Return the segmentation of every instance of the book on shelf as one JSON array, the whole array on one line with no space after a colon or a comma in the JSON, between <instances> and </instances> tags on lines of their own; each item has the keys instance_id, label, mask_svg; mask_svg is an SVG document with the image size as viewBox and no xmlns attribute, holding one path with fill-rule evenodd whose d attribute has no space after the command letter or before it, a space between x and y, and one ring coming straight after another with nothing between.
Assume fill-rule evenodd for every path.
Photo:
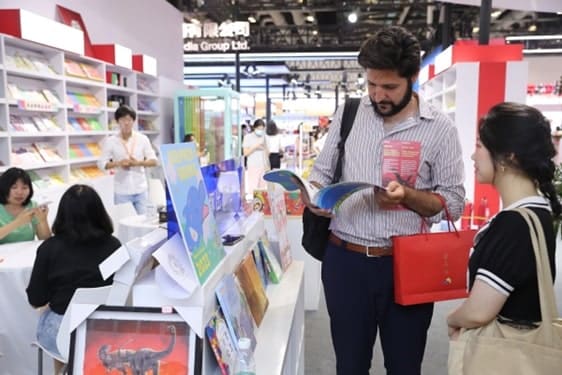
<instances>
[{"instance_id":1,"label":"book on shelf","mask_svg":"<svg viewBox=\"0 0 562 375\"><path fill-rule=\"evenodd\" d=\"M11 165L18 166L22 166L37 165L44 164L44 161L41 156L33 146L29 145L19 145L12 148L11 157Z\"/></svg>"},{"instance_id":2,"label":"book on shelf","mask_svg":"<svg viewBox=\"0 0 562 375\"><path fill-rule=\"evenodd\" d=\"M248 337L251 341L252 352L256 346L256 341L254 323L249 307L244 294L234 275L232 274L226 274L219 282L215 291L232 339L236 346L240 337Z\"/></svg>"},{"instance_id":3,"label":"book on shelf","mask_svg":"<svg viewBox=\"0 0 562 375\"><path fill-rule=\"evenodd\" d=\"M252 255L253 255L257 270L263 285L264 285L265 288L268 284L268 280L267 269L264 263L263 254L262 256L261 251L259 245L256 243L252 248Z\"/></svg>"},{"instance_id":4,"label":"book on shelf","mask_svg":"<svg viewBox=\"0 0 562 375\"><path fill-rule=\"evenodd\" d=\"M72 76L80 78L87 78L86 74L79 63L65 58L64 62L65 74L69 76Z\"/></svg>"},{"instance_id":5,"label":"book on shelf","mask_svg":"<svg viewBox=\"0 0 562 375\"><path fill-rule=\"evenodd\" d=\"M42 142L36 142L31 145L37 150L37 151L43 160L48 163L62 161L62 157L58 153L54 145Z\"/></svg>"},{"instance_id":6,"label":"book on shelf","mask_svg":"<svg viewBox=\"0 0 562 375\"><path fill-rule=\"evenodd\" d=\"M343 201L353 194L364 189L378 189L385 190L385 188L371 183L363 182L342 182L326 186L322 188L318 188L292 171L285 169L277 169L266 172L263 177L267 181L277 183L283 186L287 191L293 191L301 189L311 203L318 207L335 213Z\"/></svg>"},{"instance_id":7,"label":"book on shelf","mask_svg":"<svg viewBox=\"0 0 562 375\"><path fill-rule=\"evenodd\" d=\"M237 357L237 351L231 337L222 313L219 308L212 316L212 317L205 327L205 333L214 355L222 375L233 375L234 368Z\"/></svg>"},{"instance_id":8,"label":"book on shelf","mask_svg":"<svg viewBox=\"0 0 562 375\"><path fill-rule=\"evenodd\" d=\"M265 287L261 280L254 258L252 250L246 255L238 266L235 271L235 275L239 282L247 301L256 325L259 327L262 321L268 306L269 302L265 292Z\"/></svg>"},{"instance_id":9,"label":"book on shelf","mask_svg":"<svg viewBox=\"0 0 562 375\"><path fill-rule=\"evenodd\" d=\"M276 257L269 241L266 235L262 235L258 241L258 245L263 256L264 264L270 281L275 284L278 284L282 278L283 272L279 261Z\"/></svg>"},{"instance_id":10,"label":"book on shelf","mask_svg":"<svg viewBox=\"0 0 562 375\"><path fill-rule=\"evenodd\" d=\"M87 156L89 155L85 155L83 150L80 146L79 144L70 144L69 147L69 157L72 158L82 158Z\"/></svg>"},{"instance_id":11,"label":"book on shelf","mask_svg":"<svg viewBox=\"0 0 562 375\"><path fill-rule=\"evenodd\" d=\"M92 65L85 63L80 63L80 66L85 73L87 77L88 78L92 80L98 81L102 81L103 83L103 76L99 70L95 67Z\"/></svg>"},{"instance_id":12,"label":"book on shelf","mask_svg":"<svg viewBox=\"0 0 562 375\"><path fill-rule=\"evenodd\" d=\"M59 105L60 105L60 102L58 98L51 90L47 89L42 89L41 92L47 101L48 102L52 104Z\"/></svg>"}]
</instances>

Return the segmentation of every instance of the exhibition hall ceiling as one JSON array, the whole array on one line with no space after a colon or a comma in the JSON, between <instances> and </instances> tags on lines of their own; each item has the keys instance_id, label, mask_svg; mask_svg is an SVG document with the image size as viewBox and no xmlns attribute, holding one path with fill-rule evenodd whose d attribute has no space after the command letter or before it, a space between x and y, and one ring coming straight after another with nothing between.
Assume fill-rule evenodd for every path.
<instances>
[{"instance_id":1,"label":"exhibition hall ceiling","mask_svg":"<svg viewBox=\"0 0 562 375\"><path fill-rule=\"evenodd\" d=\"M429 53L446 38L450 42L461 39L478 38L480 8L476 6L434 1L392 0L348 0L344 1L324 0L167 0L183 12L186 22L204 22L250 21L249 50L240 54L264 52L299 52L330 51L334 53L357 51L363 41L382 27L392 25L402 25L417 36L425 53ZM279 60L280 72L275 78L285 79L287 84L296 79L300 86L310 86L314 92L319 85L321 89L332 87L342 81L351 82L361 81L361 70L353 61L349 62L344 57L338 63L324 58L291 58L287 55ZM502 38L508 35L527 35L562 34L562 0L559 10L553 9L552 3L545 3L549 12L515 9L491 9L490 38ZM536 41L527 42L526 48L562 48L562 40L552 40L544 42ZM213 64L213 61L202 62L186 55L186 71L189 76L189 66ZM260 58L254 59L255 67L242 59L242 69L259 72ZM450 27L445 29L442 23L448 19ZM212 85L217 86L214 74L210 79L214 80ZM255 78L247 74L246 79Z\"/></svg>"}]
</instances>

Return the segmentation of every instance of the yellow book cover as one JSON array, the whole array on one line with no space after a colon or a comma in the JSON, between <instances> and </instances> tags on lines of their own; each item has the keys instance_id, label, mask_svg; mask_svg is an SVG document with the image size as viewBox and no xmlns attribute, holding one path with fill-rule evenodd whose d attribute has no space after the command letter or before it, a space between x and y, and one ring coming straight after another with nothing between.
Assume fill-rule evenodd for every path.
<instances>
[{"instance_id":1,"label":"yellow book cover","mask_svg":"<svg viewBox=\"0 0 562 375\"><path fill-rule=\"evenodd\" d=\"M256 266L252 252L249 252L244 258L238 267L235 271L235 275L238 280L245 295L252 315L258 327L262 321L269 303L265 291L264 287Z\"/></svg>"}]
</instances>

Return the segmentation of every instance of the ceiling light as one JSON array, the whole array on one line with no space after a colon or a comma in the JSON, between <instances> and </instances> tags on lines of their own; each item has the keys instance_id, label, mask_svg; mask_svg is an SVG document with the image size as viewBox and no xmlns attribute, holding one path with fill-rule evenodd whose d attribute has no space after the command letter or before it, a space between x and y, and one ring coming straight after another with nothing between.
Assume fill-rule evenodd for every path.
<instances>
[{"instance_id":1,"label":"ceiling light","mask_svg":"<svg viewBox=\"0 0 562 375\"><path fill-rule=\"evenodd\" d=\"M553 40L562 39L562 34L557 34L559 35L531 35L513 36L509 36L505 37L506 41L514 41L535 40Z\"/></svg>"},{"instance_id":2,"label":"ceiling light","mask_svg":"<svg viewBox=\"0 0 562 375\"><path fill-rule=\"evenodd\" d=\"M534 32L538 29L537 28L536 24L533 24L529 26L528 29L529 32Z\"/></svg>"},{"instance_id":3,"label":"ceiling light","mask_svg":"<svg viewBox=\"0 0 562 375\"><path fill-rule=\"evenodd\" d=\"M198 25L202 23L198 20L199 19L194 18L193 18L189 21L193 24L194 24Z\"/></svg>"},{"instance_id":4,"label":"ceiling light","mask_svg":"<svg viewBox=\"0 0 562 375\"><path fill-rule=\"evenodd\" d=\"M306 17L306 21L311 23L315 21L315 17L313 15L309 15Z\"/></svg>"},{"instance_id":5,"label":"ceiling light","mask_svg":"<svg viewBox=\"0 0 562 375\"><path fill-rule=\"evenodd\" d=\"M476 26L472 28L472 33L479 33L479 28L480 27Z\"/></svg>"},{"instance_id":6,"label":"ceiling light","mask_svg":"<svg viewBox=\"0 0 562 375\"><path fill-rule=\"evenodd\" d=\"M495 19L499 17L502 13L502 11L501 10L497 10L491 13L491 17Z\"/></svg>"},{"instance_id":7,"label":"ceiling light","mask_svg":"<svg viewBox=\"0 0 562 375\"><path fill-rule=\"evenodd\" d=\"M312 33L312 35L318 35L318 30L313 30Z\"/></svg>"},{"instance_id":8,"label":"ceiling light","mask_svg":"<svg viewBox=\"0 0 562 375\"><path fill-rule=\"evenodd\" d=\"M348 16L347 18L349 23L356 23L358 19L357 13L355 12L351 12Z\"/></svg>"},{"instance_id":9,"label":"ceiling light","mask_svg":"<svg viewBox=\"0 0 562 375\"><path fill-rule=\"evenodd\" d=\"M252 15L251 15L249 16L248 16L247 20L249 20L247 21L251 23L255 23L257 22L256 18Z\"/></svg>"}]
</instances>

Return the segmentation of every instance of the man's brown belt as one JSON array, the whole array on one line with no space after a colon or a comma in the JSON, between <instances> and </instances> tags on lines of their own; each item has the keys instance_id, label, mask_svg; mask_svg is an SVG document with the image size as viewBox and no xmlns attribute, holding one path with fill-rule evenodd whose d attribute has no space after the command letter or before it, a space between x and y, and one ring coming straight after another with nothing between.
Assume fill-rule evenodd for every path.
<instances>
[{"instance_id":1,"label":"man's brown belt","mask_svg":"<svg viewBox=\"0 0 562 375\"><path fill-rule=\"evenodd\" d=\"M364 254L369 257L392 256L392 247L375 247L356 244L345 241L341 239L331 232L329 236L329 241L335 245L339 247L343 247L347 250L352 251L359 253Z\"/></svg>"}]
</instances>

